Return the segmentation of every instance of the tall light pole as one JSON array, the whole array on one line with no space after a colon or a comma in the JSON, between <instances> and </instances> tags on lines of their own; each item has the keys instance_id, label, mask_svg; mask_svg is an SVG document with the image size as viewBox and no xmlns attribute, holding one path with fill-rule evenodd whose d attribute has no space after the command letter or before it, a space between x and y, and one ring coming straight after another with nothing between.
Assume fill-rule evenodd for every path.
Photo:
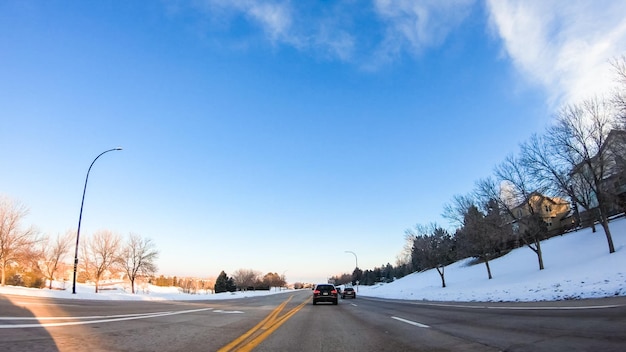
<instances>
[{"instance_id":1,"label":"tall light pole","mask_svg":"<svg viewBox=\"0 0 626 352\"><path fill-rule=\"evenodd\" d=\"M76 287L77 269L78 261L79 241L80 231L82 216L84 202L87 184L90 171L92 167L98 158L104 154L113 151L123 150L121 147L111 149L107 150L98 155L92 162L87 172L84 187L82 198L80 211L78 225L76 240L76 244L74 261L73 276L73 280L72 293L76 295Z\"/></svg>"},{"instance_id":2,"label":"tall light pole","mask_svg":"<svg viewBox=\"0 0 626 352\"><path fill-rule=\"evenodd\" d=\"M350 253L354 255L355 259L355 272L357 268L358 270L358 259L356 253L351 251L345 251L345 253ZM358 284L359 284L358 280L356 281L357 287L357 293L358 291Z\"/></svg>"}]
</instances>

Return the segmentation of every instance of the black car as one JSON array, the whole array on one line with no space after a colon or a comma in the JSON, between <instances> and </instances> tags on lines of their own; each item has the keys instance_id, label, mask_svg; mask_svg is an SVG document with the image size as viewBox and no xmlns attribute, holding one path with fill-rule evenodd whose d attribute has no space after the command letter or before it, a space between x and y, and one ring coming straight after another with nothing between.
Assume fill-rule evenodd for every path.
<instances>
[{"instance_id":1,"label":"black car","mask_svg":"<svg viewBox=\"0 0 626 352\"><path fill-rule=\"evenodd\" d=\"M355 297L356 299L356 293L353 287L347 287L343 290L342 294L342 298L350 297L354 299Z\"/></svg>"},{"instance_id":2,"label":"black car","mask_svg":"<svg viewBox=\"0 0 626 352\"><path fill-rule=\"evenodd\" d=\"M338 294L336 289L334 285L330 284L317 284L313 291L313 305L315 305L319 302L329 302L334 305L338 305Z\"/></svg>"}]
</instances>

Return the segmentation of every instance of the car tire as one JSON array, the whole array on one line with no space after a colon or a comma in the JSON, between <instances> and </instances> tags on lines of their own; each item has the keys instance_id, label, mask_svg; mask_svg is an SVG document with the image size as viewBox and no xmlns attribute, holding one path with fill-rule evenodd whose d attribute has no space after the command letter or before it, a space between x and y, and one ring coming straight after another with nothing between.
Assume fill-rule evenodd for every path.
<instances>
[{"instance_id":1,"label":"car tire","mask_svg":"<svg viewBox=\"0 0 626 352\"><path fill-rule=\"evenodd\" d=\"M314 305L316 305L317 303L314 299L312 303Z\"/></svg>"},{"instance_id":2,"label":"car tire","mask_svg":"<svg viewBox=\"0 0 626 352\"><path fill-rule=\"evenodd\" d=\"M338 300L337 299L333 301L333 305L337 305L338 304Z\"/></svg>"}]
</instances>

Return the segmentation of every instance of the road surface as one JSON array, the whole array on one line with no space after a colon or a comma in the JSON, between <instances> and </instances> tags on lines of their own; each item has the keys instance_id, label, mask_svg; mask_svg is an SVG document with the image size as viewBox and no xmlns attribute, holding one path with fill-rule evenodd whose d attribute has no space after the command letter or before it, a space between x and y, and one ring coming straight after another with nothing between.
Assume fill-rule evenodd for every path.
<instances>
[{"instance_id":1,"label":"road surface","mask_svg":"<svg viewBox=\"0 0 626 352\"><path fill-rule=\"evenodd\" d=\"M626 351L626 296L595 300L528 303L461 303L398 301L359 297L340 301L339 305L325 304L311 305L311 290L301 290L260 297L219 301L166 301L162 302L70 300L0 295L0 351L251 351L550 351Z\"/></svg>"}]
</instances>

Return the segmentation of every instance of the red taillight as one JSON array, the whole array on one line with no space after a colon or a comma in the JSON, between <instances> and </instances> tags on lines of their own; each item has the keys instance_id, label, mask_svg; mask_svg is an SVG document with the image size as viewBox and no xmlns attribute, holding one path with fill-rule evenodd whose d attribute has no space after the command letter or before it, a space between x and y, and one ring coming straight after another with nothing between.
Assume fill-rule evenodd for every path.
<instances>
[{"instance_id":1,"label":"red taillight","mask_svg":"<svg viewBox=\"0 0 626 352\"><path fill-rule=\"evenodd\" d=\"M336 294L337 294L337 291L336 290L332 290L331 293Z\"/></svg>"},{"instance_id":2,"label":"red taillight","mask_svg":"<svg viewBox=\"0 0 626 352\"><path fill-rule=\"evenodd\" d=\"M316 294L316 295L320 293L320 291L318 290L314 290L314 294Z\"/></svg>"}]
</instances>

